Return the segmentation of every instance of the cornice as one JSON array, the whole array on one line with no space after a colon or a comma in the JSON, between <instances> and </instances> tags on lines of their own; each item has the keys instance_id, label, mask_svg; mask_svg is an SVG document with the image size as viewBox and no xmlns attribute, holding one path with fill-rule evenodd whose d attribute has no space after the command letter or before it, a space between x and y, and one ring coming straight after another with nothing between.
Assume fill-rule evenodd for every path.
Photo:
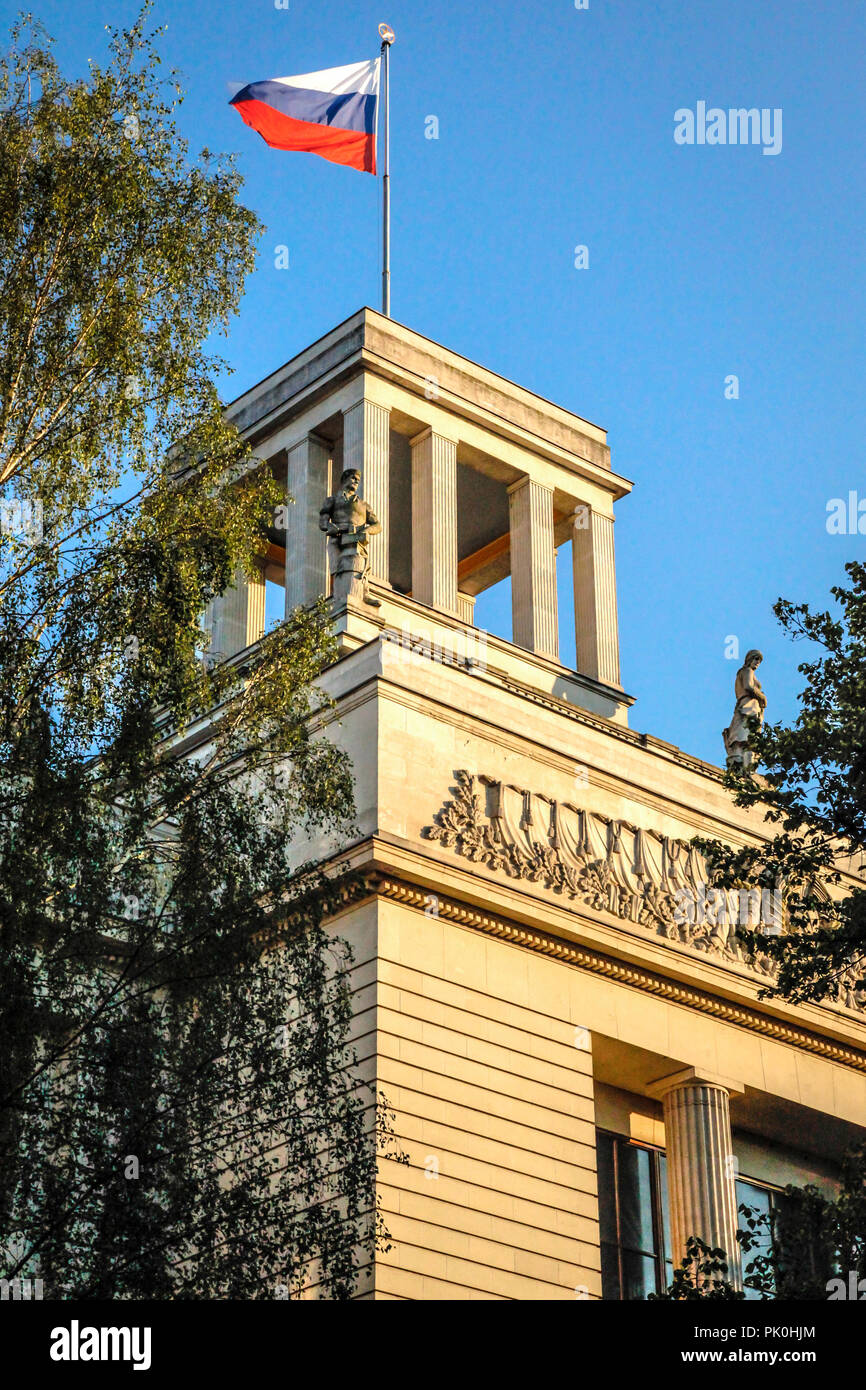
<instances>
[{"instance_id":1,"label":"cornice","mask_svg":"<svg viewBox=\"0 0 866 1390\"><path fill-rule=\"evenodd\" d=\"M700 988L672 981L653 971L631 965L584 946L579 946L549 933L513 922L504 916L479 910L437 894L438 917L560 961L575 968L602 976L644 993L653 995L857 1071L866 1075L866 1052L827 1039L807 1029L786 1023L755 1008L735 1004ZM429 893L398 877L375 872L361 878L345 897L346 908L375 897L397 902L423 914L429 903Z\"/></svg>"}]
</instances>

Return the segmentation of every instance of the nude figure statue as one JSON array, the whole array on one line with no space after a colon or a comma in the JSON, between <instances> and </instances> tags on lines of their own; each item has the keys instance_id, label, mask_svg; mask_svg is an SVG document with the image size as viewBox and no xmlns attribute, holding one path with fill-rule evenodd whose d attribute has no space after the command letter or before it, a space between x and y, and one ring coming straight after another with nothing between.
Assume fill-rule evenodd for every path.
<instances>
[{"instance_id":1,"label":"nude figure statue","mask_svg":"<svg viewBox=\"0 0 866 1390\"><path fill-rule=\"evenodd\" d=\"M754 766L754 753L747 747L750 733L749 720L753 718L763 722L767 700L756 674L756 669L763 659L762 653L754 648L747 653L744 664L737 673L735 684L736 704L731 724L723 733L728 765L740 767L746 772Z\"/></svg>"}]
</instances>

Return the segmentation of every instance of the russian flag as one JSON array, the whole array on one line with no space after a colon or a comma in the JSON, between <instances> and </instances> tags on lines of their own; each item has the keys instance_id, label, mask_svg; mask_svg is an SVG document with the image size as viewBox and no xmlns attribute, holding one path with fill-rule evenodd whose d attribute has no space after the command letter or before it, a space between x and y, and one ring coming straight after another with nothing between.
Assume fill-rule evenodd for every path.
<instances>
[{"instance_id":1,"label":"russian flag","mask_svg":"<svg viewBox=\"0 0 866 1390\"><path fill-rule=\"evenodd\" d=\"M230 101L248 125L258 132L268 145L283 150L315 153L331 161L376 174L376 136L380 70L380 58L307 74L260 81L238 87Z\"/></svg>"}]
</instances>

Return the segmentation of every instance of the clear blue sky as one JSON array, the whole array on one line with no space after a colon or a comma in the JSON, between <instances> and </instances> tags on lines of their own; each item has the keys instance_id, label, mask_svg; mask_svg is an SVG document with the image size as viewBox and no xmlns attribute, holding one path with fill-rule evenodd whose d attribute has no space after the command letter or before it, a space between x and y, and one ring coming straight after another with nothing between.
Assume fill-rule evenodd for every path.
<instances>
[{"instance_id":1,"label":"clear blue sky","mask_svg":"<svg viewBox=\"0 0 866 1390\"><path fill-rule=\"evenodd\" d=\"M855 489L866 500L864 377L864 119L866 7L861 0L659 0L593 0L580 12L571 0L476 0L472 5L418 0L293 0L282 10L270 0L158 0L165 60L182 69L189 94L179 120L194 147L239 151L247 201L267 224L260 260L226 349L236 374L223 387L232 398L362 305L378 303L379 181L315 158L269 150L226 104L225 83L299 73L376 56L380 19L393 24L393 313L406 324L609 429L614 468L637 483L618 511L617 540L623 682L638 698L631 724L718 763L737 663L725 659L726 637L763 649L770 718L792 716L804 651L782 640L769 608L779 595L820 604L866 538L826 533L826 502ZM673 112L703 100L710 106L783 108L783 152L771 158L755 147L677 146ZM137 4L33 0L69 72L104 54L104 23L131 20ZM490 602L484 616L492 630L508 631L509 617ZM274 247L289 246L290 269L274 269ZM573 268L577 244L589 246L589 269ZM724 399L729 374L739 376L740 399ZM425 140L425 119L439 119L439 140Z\"/></svg>"}]
</instances>

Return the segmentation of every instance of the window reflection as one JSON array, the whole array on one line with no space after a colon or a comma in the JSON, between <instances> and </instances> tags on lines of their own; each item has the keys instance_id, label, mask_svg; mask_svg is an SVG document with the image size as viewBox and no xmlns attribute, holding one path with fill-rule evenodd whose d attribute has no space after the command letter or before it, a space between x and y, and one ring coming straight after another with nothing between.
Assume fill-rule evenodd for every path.
<instances>
[{"instance_id":1,"label":"window reflection","mask_svg":"<svg viewBox=\"0 0 866 1390\"><path fill-rule=\"evenodd\" d=\"M635 1144L620 1136L598 1132L598 1172L603 1298L615 1300L645 1299L648 1294L661 1290L665 1264L664 1225L659 1160L663 1157L659 1150Z\"/></svg>"},{"instance_id":2,"label":"window reflection","mask_svg":"<svg viewBox=\"0 0 866 1390\"><path fill-rule=\"evenodd\" d=\"M649 1293L661 1292L671 1284L673 1274L666 1157L663 1151L601 1130L597 1135L599 1211L602 1273L602 1298L612 1300L645 1299ZM736 1202L770 1214L780 1199L775 1189L742 1177L736 1181ZM743 1273L746 1280L756 1257L769 1253L771 1242L768 1230L747 1256L743 1256ZM748 1300L759 1299L758 1291L747 1287L744 1291Z\"/></svg>"},{"instance_id":3,"label":"window reflection","mask_svg":"<svg viewBox=\"0 0 866 1390\"><path fill-rule=\"evenodd\" d=\"M777 1196L772 1189L757 1184L751 1180L738 1179L736 1183L736 1196L738 1211L738 1220L741 1227L745 1227L745 1220L739 1212L739 1205L745 1205L763 1216L769 1216L777 1202ZM749 1252L743 1255L743 1267L744 1291L746 1299L752 1301L761 1299L760 1291L748 1287L748 1280L755 1260L760 1256L768 1256L772 1249L769 1225L755 1232L760 1238Z\"/></svg>"}]
</instances>

